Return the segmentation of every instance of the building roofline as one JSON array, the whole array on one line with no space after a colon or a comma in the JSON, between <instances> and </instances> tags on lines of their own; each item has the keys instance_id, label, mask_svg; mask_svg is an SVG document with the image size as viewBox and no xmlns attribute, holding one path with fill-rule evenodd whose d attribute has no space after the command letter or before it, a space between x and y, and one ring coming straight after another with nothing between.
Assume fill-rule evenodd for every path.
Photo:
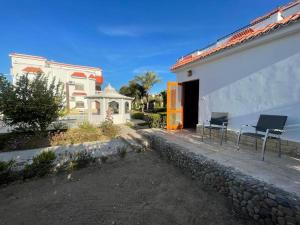
<instances>
[{"instance_id":1,"label":"building roofline","mask_svg":"<svg viewBox=\"0 0 300 225\"><path fill-rule=\"evenodd\" d=\"M38 60L47 61L47 63L55 65L59 65L68 67L77 68L93 70L98 70L102 71L103 70L99 67L84 66L80 65L70 64L64 63L48 60L44 57L31 55L18 53L17 53L14 52L9 54L10 57L14 57L25 58Z\"/></svg>"},{"instance_id":2,"label":"building roofline","mask_svg":"<svg viewBox=\"0 0 300 225\"><path fill-rule=\"evenodd\" d=\"M248 35L243 36L234 41L225 43L220 46L216 46L209 49L205 50L199 54L193 55L193 53L184 57L180 60L179 60L169 69L173 72L182 67L186 65L196 61L201 60L211 55L214 55L234 47L239 46L251 40L256 39L278 30L281 28L300 21L300 12L299 12L285 18L280 21L270 24L263 28L252 32Z\"/></svg>"}]
</instances>

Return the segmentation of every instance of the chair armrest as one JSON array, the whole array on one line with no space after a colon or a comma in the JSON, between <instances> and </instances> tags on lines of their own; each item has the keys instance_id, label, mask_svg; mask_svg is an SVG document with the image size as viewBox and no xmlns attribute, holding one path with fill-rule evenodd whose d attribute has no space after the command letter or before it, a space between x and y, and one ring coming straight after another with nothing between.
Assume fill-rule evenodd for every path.
<instances>
[{"instance_id":1,"label":"chair armrest","mask_svg":"<svg viewBox=\"0 0 300 225\"><path fill-rule=\"evenodd\" d=\"M274 131L273 132L275 131L276 132L281 132L281 133L285 132L285 130L275 129L269 129L270 132Z\"/></svg>"}]
</instances>

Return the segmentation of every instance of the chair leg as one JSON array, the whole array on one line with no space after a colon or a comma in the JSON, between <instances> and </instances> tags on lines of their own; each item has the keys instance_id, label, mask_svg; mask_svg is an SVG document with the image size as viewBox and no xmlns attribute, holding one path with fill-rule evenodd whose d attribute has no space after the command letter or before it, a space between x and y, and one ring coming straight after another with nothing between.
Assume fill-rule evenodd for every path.
<instances>
[{"instance_id":1,"label":"chair leg","mask_svg":"<svg viewBox=\"0 0 300 225\"><path fill-rule=\"evenodd\" d=\"M266 146L267 141L269 132L269 129L267 129L263 140L262 151L262 161L264 161L264 158Z\"/></svg>"},{"instance_id":2,"label":"chair leg","mask_svg":"<svg viewBox=\"0 0 300 225\"><path fill-rule=\"evenodd\" d=\"M258 145L258 141L256 137L255 140L255 148L257 152ZM257 130L256 133L257 135Z\"/></svg>"},{"instance_id":3,"label":"chair leg","mask_svg":"<svg viewBox=\"0 0 300 225\"><path fill-rule=\"evenodd\" d=\"M203 121L202 132L202 142L204 142L205 129L204 125L205 126L204 122Z\"/></svg>"},{"instance_id":4,"label":"chair leg","mask_svg":"<svg viewBox=\"0 0 300 225\"><path fill-rule=\"evenodd\" d=\"M221 140L220 144L221 146L223 142L224 132L224 127L222 127L221 132Z\"/></svg>"},{"instance_id":5,"label":"chair leg","mask_svg":"<svg viewBox=\"0 0 300 225\"><path fill-rule=\"evenodd\" d=\"M211 139L211 125L209 128L210 131L209 132L210 141Z\"/></svg>"},{"instance_id":6,"label":"chair leg","mask_svg":"<svg viewBox=\"0 0 300 225\"><path fill-rule=\"evenodd\" d=\"M278 152L278 157L281 157L281 140L279 137L278 142L278 149L279 147Z\"/></svg>"},{"instance_id":7,"label":"chair leg","mask_svg":"<svg viewBox=\"0 0 300 225\"><path fill-rule=\"evenodd\" d=\"M242 131L240 129L237 140L237 145L236 143L237 147L237 150L241 149L239 148L240 140L242 135Z\"/></svg>"},{"instance_id":8,"label":"chair leg","mask_svg":"<svg viewBox=\"0 0 300 225\"><path fill-rule=\"evenodd\" d=\"M225 134L225 142L227 142L227 127L226 125Z\"/></svg>"}]
</instances>

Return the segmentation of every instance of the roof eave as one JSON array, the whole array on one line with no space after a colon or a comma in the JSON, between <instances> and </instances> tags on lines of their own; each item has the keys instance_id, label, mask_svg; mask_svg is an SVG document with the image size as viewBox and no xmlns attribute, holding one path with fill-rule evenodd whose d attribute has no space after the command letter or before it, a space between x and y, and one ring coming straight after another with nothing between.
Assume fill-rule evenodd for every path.
<instances>
[{"instance_id":1,"label":"roof eave","mask_svg":"<svg viewBox=\"0 0 300 225\"><path fill-rule=\"evenodd\" d=\"M287 35L288 34L296 33L300 32L300 19L297 20L293 21L292 21L286 24L280 24L281 28L277 29L272 29L261 35L256 36L248 39L242 42L225 48L219 51L213 53L203 58L199 58L194 61L189 62L177 68L172 68L171 66L171 72L177 72L185 69L191 67L191 66L196 64L203 63L230 55L236 52L247 49L252 47L274 39L279 39Z\"/></svg>"}]
</instances>

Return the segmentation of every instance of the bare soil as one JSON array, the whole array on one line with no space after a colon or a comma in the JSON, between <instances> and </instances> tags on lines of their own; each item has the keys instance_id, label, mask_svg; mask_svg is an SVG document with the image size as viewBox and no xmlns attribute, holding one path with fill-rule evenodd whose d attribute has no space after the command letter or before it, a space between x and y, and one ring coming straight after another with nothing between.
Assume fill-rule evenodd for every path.
<instances>
[{"instance_id":1,"label":"bare soil","mask_svg":"<svg viewBox=\"0 0 300 225\"><path fill-rule=\"evenodd\" d=\"M12 185L0 188L0 225L29 225L33 224L46 225L66 224L75 225L122 225L133 225L137 224L144 225L150 224L157 225L203 225L243 225L252 223L235 218L232 214L230 208L223 197L213 191L207 190L188 176L183 174L179 169L159 158L157 154L153 152L127 154L123 160L108 162L100 167L91 167L73 172L71 181L67 179L67 173Z\"/></svg>"}]
</instances>

